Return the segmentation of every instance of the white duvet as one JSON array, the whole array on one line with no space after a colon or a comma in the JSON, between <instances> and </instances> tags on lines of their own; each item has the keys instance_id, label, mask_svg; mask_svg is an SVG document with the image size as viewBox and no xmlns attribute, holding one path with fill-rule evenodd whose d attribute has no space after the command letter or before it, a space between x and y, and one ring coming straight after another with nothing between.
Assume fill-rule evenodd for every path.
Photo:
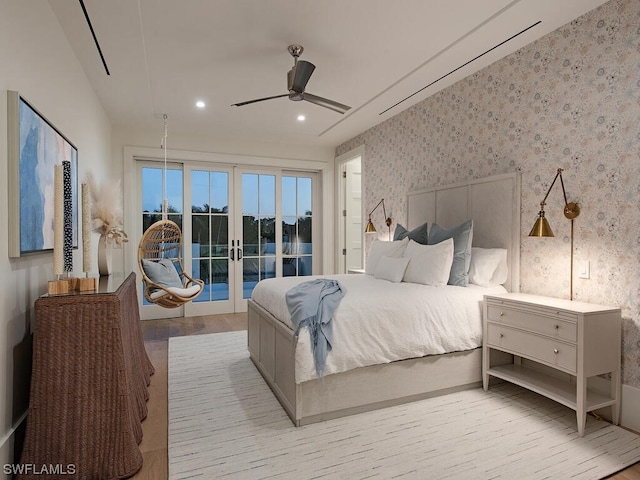
<instances>
[{"instance_id":1,"label":"white duvet","mask_svg":"<svg viewBox=\"0 0 640 480\"><path fill-rule=\"evenodd\" d=\"M503 293L507 291L501 286L486 288L473 285L466 287L449 286L436 287L410 283L394 283L367 275L355 275L351 274L314 277L289 277L262 280L253 290L252 299L289 327L293 329L285 298L286 291L299 283L315 278L330 278L338 280L347 291L333 317L333 349L328 353L325 375L342 372L356 368L429 355L469 350L482 346L482 302L484 294ZM311 352L309 331L304 327L300 332L295 357L296 383L300 383L317 377Z\"/></svg>"}]
</instances>

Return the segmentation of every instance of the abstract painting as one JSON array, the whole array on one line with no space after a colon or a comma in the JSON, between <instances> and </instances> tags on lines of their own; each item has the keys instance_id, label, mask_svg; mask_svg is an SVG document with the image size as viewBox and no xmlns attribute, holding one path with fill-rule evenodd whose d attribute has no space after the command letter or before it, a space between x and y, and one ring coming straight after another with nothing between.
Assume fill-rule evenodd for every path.
<instances>
[{"instance_id":1,"label":"abstract painting","mask_svg":"<svg viewBox=\"0 0 640 480\"><path fill-rule=\"evenodd\" d=\"M19 257L27 254L52 251L54 242L54 166L64 161L70 162L71 203L71 212L72 248L78 248L78 193L77 148L65 137L17 92L9 91L7 96L8 106L9 187L10 209L10 224L9 253L10 257Z\"/></svg>"}]
</instances>

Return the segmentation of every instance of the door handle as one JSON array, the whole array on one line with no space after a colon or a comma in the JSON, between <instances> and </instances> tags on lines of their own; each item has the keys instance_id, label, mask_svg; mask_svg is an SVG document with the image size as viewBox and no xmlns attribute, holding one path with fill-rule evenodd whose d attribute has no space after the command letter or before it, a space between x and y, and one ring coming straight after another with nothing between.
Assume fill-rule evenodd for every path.
<instances>
[{"instance_id":1,"label":"door handle","mask_svg":"<svg viewBox=\"0 0 640 480\"><path fill-rule=\"evenodd\" d=\"M238 261L242 259L243 257L243 253L241 248L240 247L240 240L237 241L238 248L238 252L237 257Z\"/></svg>"},{"instance_id":2,"label":"door handle","mask_svg":"<svg viewBox=\"0 0 640 480\"><path fill-rule=\"evenodd\" d=\"M233 239L232 242L231 248L229 252L230 257L231 261L235 261L235 250L234 245L235 247L235 242Z\"/></svg>"}]
</instances>

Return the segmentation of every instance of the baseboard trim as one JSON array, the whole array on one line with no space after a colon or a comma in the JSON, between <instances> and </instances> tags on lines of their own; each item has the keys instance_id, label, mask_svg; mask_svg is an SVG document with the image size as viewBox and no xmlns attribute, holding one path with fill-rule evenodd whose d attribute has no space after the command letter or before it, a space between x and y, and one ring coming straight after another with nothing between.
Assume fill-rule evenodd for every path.
<instances>
[{"instance_id":1,"label":"baseboard trim","mask_svg":"<svg viewBox=\"0 0 640 480\"><path fill-rule=\"evenodd\" d=\"M620 423L625 427L640 433L640 389L632 386L623 384L622 386L621 401L621 416Z\"/></svg>"},{"instance_id":2,"label":"baseboard trim","mask_svg":"<svg viewBox=\"0 0 640 480\"><path fill-rule=\"evenodd\" d=\"M17 421L5 434L0 440L0 450L2 450L7 442L10 440L21 425L26 419L28 411L25 411Z\"/></svg>"}]
</instances>

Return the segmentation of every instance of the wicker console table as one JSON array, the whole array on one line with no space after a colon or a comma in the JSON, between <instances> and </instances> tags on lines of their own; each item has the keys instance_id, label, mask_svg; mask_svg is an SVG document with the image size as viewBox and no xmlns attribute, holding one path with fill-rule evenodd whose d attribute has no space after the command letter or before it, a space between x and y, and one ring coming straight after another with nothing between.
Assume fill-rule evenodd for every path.
<instances>
[{"instance_id":1,"label":"wicker console table","mask_svg":"<svg viewBox=\"0 0 640 480\"><path fill-rule=\"evenodd\" d=\"M19 476L23 479L67 478L90 479L119 479L131 476L139 470L143 461L138 445L142 438L141 422L147 415L148 384L154 370L143 344L136 289L136 274L126 276L114 274L94 292L68 295L43 296L35 302L35 326L33 340L33 363L29 409L21 465L32 465L36 473ZM41 469L58 468L58 472L51 475L41 474Z\"/></svg>"}]
</instances>

